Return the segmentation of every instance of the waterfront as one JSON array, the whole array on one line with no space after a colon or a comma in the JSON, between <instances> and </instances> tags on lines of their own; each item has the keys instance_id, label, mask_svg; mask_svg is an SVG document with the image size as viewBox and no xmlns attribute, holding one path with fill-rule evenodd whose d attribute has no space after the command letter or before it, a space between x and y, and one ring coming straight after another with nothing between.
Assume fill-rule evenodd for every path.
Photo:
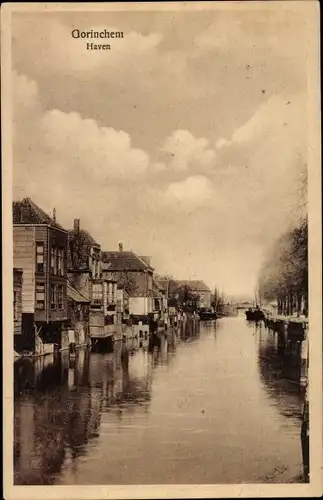
<instances>
[{"instance_id":1,"label":"waterfront","mask_svg":"<svg viewBox=\"0 0 323 500\"><path fill-rule=\"evenodd\" d=\"M282 482L299 482L302 471L300 435L302 399L297 382L299 377L298 361L292 356L287 357L279 348L276 335L262 325L248 324L241 315L201 324L199 331L173 333L161 337L160 345L150 349L147 340L131 339L126 343L117 342L113 353L102 354L79 350L75 360L70 360L67 352L60 354L54 361L50 355L39 359L34 367L28 359L15 362L15 484L211 484Z\"/></svg>"}]
</instances>

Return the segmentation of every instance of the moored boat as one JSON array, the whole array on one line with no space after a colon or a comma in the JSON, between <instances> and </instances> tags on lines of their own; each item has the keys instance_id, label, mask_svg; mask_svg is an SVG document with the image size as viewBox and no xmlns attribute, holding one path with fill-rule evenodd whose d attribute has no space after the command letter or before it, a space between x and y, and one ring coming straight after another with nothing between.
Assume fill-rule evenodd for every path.
<instances>
[{"instance_id":1,"label":"moored boat","mask_svg":"<svg viewBox=\"0 0 323 500\"><path fill-rule=\"evenodd\" d=\"M217 314L212 309L202 308L199 311L199 317L201 321L208 321L217 319Z\"/></svg>"},{"instance_id":2,"label":"moored boat","mask_svg":"<svg viewBox=\"0 0 323 500\"><path fill-rule=\"evenodd\" d=\"M257 308L255 309L249 309L245 312L246 318L249 321L257 321L264 320L265 318L264 312L261 309Z\"/></svg>"}]
</instances>

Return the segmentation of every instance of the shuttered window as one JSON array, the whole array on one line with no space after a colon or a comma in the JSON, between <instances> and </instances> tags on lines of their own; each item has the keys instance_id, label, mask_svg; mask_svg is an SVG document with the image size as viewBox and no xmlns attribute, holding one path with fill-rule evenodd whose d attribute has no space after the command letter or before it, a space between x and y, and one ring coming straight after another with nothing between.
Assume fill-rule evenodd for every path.
<instances>
[{"instance_id":1,"label":"shuttered window","mask_svg":"<svg viewBox=\"0 0 323 500\"><path fill-rule=\"evenodd\" d=\"M45 284L43 283L36 283L36 309L39 310L44 310L45 308Z\"/></svg>"}]
</instances>

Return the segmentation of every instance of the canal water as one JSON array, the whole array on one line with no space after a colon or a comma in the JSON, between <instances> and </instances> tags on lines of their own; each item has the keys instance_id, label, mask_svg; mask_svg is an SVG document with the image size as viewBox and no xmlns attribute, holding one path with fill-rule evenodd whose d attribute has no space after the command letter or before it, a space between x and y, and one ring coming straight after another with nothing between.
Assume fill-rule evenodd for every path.
<instances>
[{"instance_id":1,"label":"canal water","mask_svg":"<svg viewBox=\"0 0 323 500\"><path fill-rule=\"evenodd\" d=\"M47 485L145 484L206 484L299 482L302 469L300 435L302 399L298 386L299 364L291 355L287 356L281 351L274 333L262 325L248 324L242 315L201 324L198 330L183 331L162 336L159 344L152 347L146 340L129 340L125 343L116 343L114 352L103 354L80 350L74 360L69 359L68 353L40 358L34 363L26 359L15 362L15 392L14 457L15 484Z\"/></svg>"}]
</instances>

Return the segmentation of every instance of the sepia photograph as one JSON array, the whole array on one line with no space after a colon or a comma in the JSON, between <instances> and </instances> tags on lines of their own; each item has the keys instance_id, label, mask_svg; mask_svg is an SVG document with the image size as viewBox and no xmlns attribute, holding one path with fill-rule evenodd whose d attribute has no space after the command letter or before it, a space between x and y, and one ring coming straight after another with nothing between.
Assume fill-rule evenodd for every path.
<instances>
[{"instance_id":1,"label":"sepia photograph","mask_svg":"<svg viewBox=\"0 0 323 500\"><path fill-rule=\"evenodd\" d=\"M322 495L322 355L320 106L319 7L316 1L231 2L4 4L2 11L3 246L5 425L6 498L161 498L287 496L313 497Z\"/></svg>"}]
</instances>

